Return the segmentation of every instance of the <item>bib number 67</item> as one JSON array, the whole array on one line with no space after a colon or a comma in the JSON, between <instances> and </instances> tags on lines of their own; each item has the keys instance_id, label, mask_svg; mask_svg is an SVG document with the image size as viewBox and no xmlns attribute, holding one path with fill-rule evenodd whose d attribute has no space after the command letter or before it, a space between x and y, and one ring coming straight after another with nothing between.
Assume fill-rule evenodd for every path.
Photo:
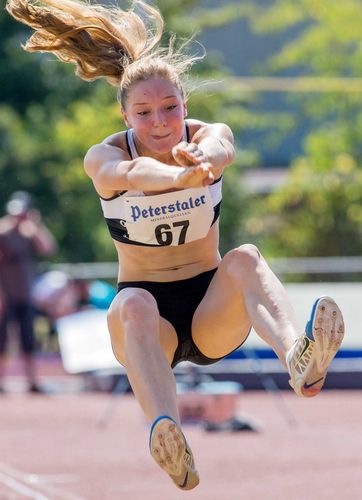
<instances>
[{"instance_id":1,"label":"bib number 67","mask_svg":"<svg viewBox=\"0 0 362 500\"><path fill-rule=\"evenodd\" d=\"M179 234L178 241L178 245L185 244L187 230L190 224L188 220L183 221L173 222L171 226L167 224L162 224L158 225L155 229L155 236L158 243L162 246L167 246L171 245L174 237L173 230L172 228L181 227L181 230Z\"/></svg>"}]
</instances>

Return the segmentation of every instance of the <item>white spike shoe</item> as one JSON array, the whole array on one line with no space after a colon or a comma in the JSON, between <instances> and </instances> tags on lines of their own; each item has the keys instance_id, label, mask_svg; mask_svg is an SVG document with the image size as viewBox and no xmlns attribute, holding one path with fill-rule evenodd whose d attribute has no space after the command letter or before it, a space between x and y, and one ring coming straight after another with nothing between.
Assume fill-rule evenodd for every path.
<instances>
[{"instance_id":1,"label":"white spike shoe","mask_svg":"<svg viewBox=\"0 0 362 500\"><path fill-rule=\"evenodd\" d=\"M195 466L193 456L190 448L181 430L170 416L161 416L156 419L151 428L149 445L151 454L160 467L167 473L175 484L180 488L184 490L190 490L196 487L199 483L199 476Z\"/></svg>"},{"instance_id":2,"label":"white spike shoe","mask_svg":"<svg viewBox=\"0 0 362 500\"><path fill-rule=\"evenodd\" d=\"M317 395L322 388L326 377L329 366L339 349L344 336L344 324L342 314L334 300L329 297L320 297L315 303L312 310L311 317L306 326L305 334L298 339L287 355L287 364L290 375L289 383L294 390L299 396L310 397Z\"/></svg>"}]
</instances>

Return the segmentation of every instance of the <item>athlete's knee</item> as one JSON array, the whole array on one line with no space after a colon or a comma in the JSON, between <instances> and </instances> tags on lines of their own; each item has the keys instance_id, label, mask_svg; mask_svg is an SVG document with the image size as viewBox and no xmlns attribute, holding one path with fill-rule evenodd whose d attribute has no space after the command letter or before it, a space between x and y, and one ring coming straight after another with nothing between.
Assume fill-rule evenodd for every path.
<instances>
[{"instance_id":1,"label":"athlete's knee","mask_svg":"<svg viewBox=\"0 0 362 500\"><path fill-rule=\"evenodd\" d=\"M256 246L252 244L245 244L233 249L226 254L225 258L226 257L230 265L235 265L240 268L255 268L259 263L261 258L261 254Z\"/></svg>"},{"instance_id":2,"label":"athlete's knee","mask_svg":"<svg viewBox=\"0 0 362 500\"><path fill-rule=\"evenodd\" d=\"M124 293L119 294L110 306L107 316L108 327L111 335L112 348L116 358L121 364L125 364L127 345L130 339L143 344L147 339L158 336L158 332L159 316L156 301L150 293L142 289L136 290L127 289ZM154 331L154 336L151 335Z\"/></svg>"},{"instance_id":3,"label":"athlete's knee","mask_svg":"<svg viewBox=\"0 0 362 500\"><path fill-rule=\"evenodd\" d=\"M122 301L121 308L120 307L121 321L124 323L131 322L134 324L143 323L151 320L158 315L158 311L157 304L153 296L145 290L141 289L127 295Z\"/></svg>"},{"instance_id":4,"label":"athlete's knee","mask_svg":"<svg viewBox=\"0 0 362 500\"><path fill-rule=\"evenodd\" d=\"M118 295L109 308L107 316L108 324L116 322L127 323L127 322L138 323L153 316L157 310L157 305L155 300L151 294L145 290L140 289L134 290L127 289L125 292Z\"/></svg>"},{"instance_id":5,"label":"athlete's knee","mask_svg":"<svg viewBox=\"0 0 362 500\"><path fill-rule=\"evenodd\" d=\"M231 250L226 254L224 258L227 268L229 274L233 277L239 277L241 273L246 279L248 274L253 273L256 271L261 262L261 255L258 249L255 245L251 244L245 244Z\"/></svg>"}]
</instances>

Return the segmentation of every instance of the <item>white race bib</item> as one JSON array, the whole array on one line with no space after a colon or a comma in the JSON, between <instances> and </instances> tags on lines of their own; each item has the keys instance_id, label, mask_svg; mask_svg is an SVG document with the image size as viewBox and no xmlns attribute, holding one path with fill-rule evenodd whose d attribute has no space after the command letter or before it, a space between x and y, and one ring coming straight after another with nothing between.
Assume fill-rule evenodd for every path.
<instances>
[{"instance_id":1,"label":"white race bib","mask_svg":"<svg viewBox=\"0 0 362 500\"><path fill-rule=\"evenodd\" d=\"M129 240L159 246L176 246L191 242L206 237L212 223L214 216L213 204L207 187L195 188L149 196L125 196L124 201L126 225Z\"/></svg>"}]
</instances>

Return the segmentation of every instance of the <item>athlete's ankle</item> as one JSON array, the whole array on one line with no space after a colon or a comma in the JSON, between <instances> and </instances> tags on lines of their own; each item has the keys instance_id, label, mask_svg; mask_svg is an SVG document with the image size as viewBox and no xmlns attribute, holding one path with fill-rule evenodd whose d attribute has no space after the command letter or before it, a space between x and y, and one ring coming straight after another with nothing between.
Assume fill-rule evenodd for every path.
<instances>
[{"instance_id":1,"label":"athlete's ankle","mask_svg":"<svg viewBox=\"0 0 362 500\"><path fill-rule=\"evenodd\" d=\"M298 338L296 338L293 342L289 349L287 351L285 357L286 365L289 372L290 372L290 362L294 352Z\"/></svg>"}]
</instances>

